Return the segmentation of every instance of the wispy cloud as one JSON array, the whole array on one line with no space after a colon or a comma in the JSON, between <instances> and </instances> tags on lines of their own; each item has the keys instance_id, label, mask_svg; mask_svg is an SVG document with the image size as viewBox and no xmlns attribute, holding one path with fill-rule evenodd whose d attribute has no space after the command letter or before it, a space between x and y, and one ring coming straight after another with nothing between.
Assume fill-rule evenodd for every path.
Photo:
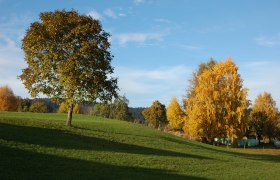
<instances>
[{"instance_id":1,"label":"wispy cloud","mask_svg":"<svg viewBox=\"0 0 280 180\"><path fill-rule=\"evenodd\" d=\"M23 97L27 97L29 95L28 94L24 87L22 83L17 77L21 72L21 68L22 69L27 65L24 63L24 59L23 54L19 47L17 47L15 42L11 38L4 34L0 34L0 81L0 85L7 85L11 87L16 95L19 95Z\"/></svg>"},{"instance_id":2,"label":"wispy cloud","mask_svg":"<svg viewBox=\"0 0 280 180\"><path fill-rule=\"evenodd\" d=\"M134 0L134 3L137 4L144 3L146 1L144 0Z\"/></svg>"},{"instance_id":3,"label":"wispy cloud","mask_svg":"<svg viewBox=\"0 0 280 180\"><path fill-rule=\"evenodd\" d=\"M0 50L8 49L12 48L16 48L16 43L11 39L4 35L0 33Z\"/></svg>"},{"instance_id":4,"label":"wispy cloud","mask_svg":"<svg viewBox=\"0 0 280 180\"><path fill-rule=\"evenodd\" d=\"M265 91L270 92L274 98L274 99L277 103L278 107L280 107L280 71L279 72L280 65L279 61L265 61L261 60L263 61L255 61L245 62L240 65L240 73L242 77L244 80L244 87L247 87L249 90L249 96L248 98L254 102L254 101L257 96Z\"/></svg>"},{"instance_id":5,"label":"wispy cloud","mask_svg":"<svg viewBox=\"0 0 280 180\"><path fill-rule=\"evenodd\" d=\"M93 11L90 11L87 15L91 16L93 19L101 20L102 19L102 15L96 11L95 10L91 10Z\"/></svg>"},{"instance_id":6,"label":"wispy cloud","mask_svg":"<svg viewBox=\"0 0 280 180\"><path fill-rule=\"evenodd\" d=\"M118 16L121 17L125 17L127 15L124 13L119 13Z\"/></svg>"},{"instance_id":7,"label":"wispy cloud","mask_svg":"<svg viewBox=\"0 0 280 180\"><path fill-rule=\"evenodd\" d=\"M155 33L124 33L115 35L115 39L120 45L124 45L131 42L142 43L153 40L158 41L163 40L163 38L165 35L165 34L157 32Z\"/></svg>"},{"instance_id":8,"label":"wispy cloud","mask_svg":"<svg viewBox=\"0 0 280 180\"><path fill-rule=\"evenodd\" d=\"M172 22L168 19L162 18L157 18L153 20L156 22L163 23L167 23L168 24Z\"/></svg>"},{"instance_id":9,"label":"wispy cloud","mask_svg":"<svg viewBox=\"0 0 280 180\"><path fill-rule=\"evenodd\" d=\"M6 85L10 86L13 90L15 94L24 97L28 97L28 92L24 87L22 82L16 77L21 74L21 70L26 67L24 60L24 54L20 48L21 44L21 40L24 36L26 28L30 25L30 23L36 20L32 15L28 13L18 15L14 14L8 14L5 16L1 17L0 24L0 85Z\"/></svg>"},{"instance_id":10,"label":"wispy cloud","mask_svg":"<svg viewBox=\"0 0 280 180\"><path fill-rule=\"evenodd\" d=\"M272 63L269 61L251 61L253 62L248 62L244 65L248 68L263 68L261 67L266 66Z\"/></svg>"},{"instance_id":11,"label":"wispy cloud","mask_svg":"<svg viewBox=\"0 0 280 180\"><path fill-rule=\"evenodd\" d=\"M176 96L180 98L184 95L184 91L186 88L187 83L187 79L191 73L193 71L185 66L181 65L179 66L165 67L154 69L149 70L136 68L122 67L116 67L116 74L119 78L119 85L121 89L121 93L125 93L129 98L129 96L134 97L130 99L132 106L138 106L142 104L148 104L155 100L159 100L166 104L172 96ZM142 99L137 99L138 95Z\"/></svg>"},{"instance_id":12,"label":"wispy cloud","mask_svg":"<svg viewBox=\"0 0 280 180\"><path fill-rule=\"evenodd\" d=\"M113 18L117 18L118 17L117 14L111 9L109 8L105 10L104 13L107 17Z\"/></svg>"},{"instance_id":13,"label":"wispy cloud","mask_svg":"<svg viewBox=\"0 0 280 180\"><path fill-rule=\"evenodd\" d=\"M255 39L256 43L261 46L268 47L274 47L280 45L280 33L277 34L273 36L260 36L256 38Z\"/></svg>"},{"instance_id":14,"label":"wispy cloud","mask_svg":"<svg viewBox=\"0 0 280 180\"><path fill-rule=\"evenodd\" d=\"M185 50L193 51L194 50L198 50L202 48L199 46L186 44L182 44L177 46L179 46L179 47Z\"/></svg>"}]
</instances>

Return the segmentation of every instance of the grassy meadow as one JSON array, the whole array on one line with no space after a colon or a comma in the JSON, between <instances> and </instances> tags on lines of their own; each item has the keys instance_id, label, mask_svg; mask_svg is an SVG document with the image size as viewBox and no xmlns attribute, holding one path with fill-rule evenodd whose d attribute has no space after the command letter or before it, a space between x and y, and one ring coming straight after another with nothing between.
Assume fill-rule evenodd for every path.
<instances>
[{"instance_id":1,"label":"grassy meadow","mask_svg":"<svg viewBox=\"0 0 280 180\"><path fill-rule=\"evenodd\" d=\"M65 127L66 114L13 113L5 112L0 112L0 179L279 179L280 159L280 149L239 149L218 147L191 141L140 125L122 121L84 115L73 115L73 127Z\"/></svg>"}]
</instances>

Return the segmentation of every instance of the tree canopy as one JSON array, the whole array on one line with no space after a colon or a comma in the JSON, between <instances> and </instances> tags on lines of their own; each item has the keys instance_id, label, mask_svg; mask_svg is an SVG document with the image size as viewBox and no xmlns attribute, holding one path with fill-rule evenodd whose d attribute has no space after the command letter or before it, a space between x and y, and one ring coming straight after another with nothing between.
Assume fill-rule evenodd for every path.
<instances>
[{"instance_id":1,"label":"tree canopy","mask_svg":"<svg viewBox=\"0 0 280 180\"><path fill-rule=\"evenodd\" d=\"M190 137L195 138L202 137L211 142L216 137L228 137L233 139L244 135L246 128L246 111L248 106L248 102L246 99L247 93L247 89L243 88L242 81L238 73L238 69L234 62L230 59L218 63L211 68L203 71L198 77L196 85L194 88L194 95L189 97L187 104L187 112L188 118L185 124L184 130Z\"/></svg>"},{"instance_id":2,"label":"tree canopy","mask_svg":"<svg viewBox=\"0 0 280 180\"><path fill-rule=\"evenodd\" d=\"M31 24L23 39L22 48L25 54L25 61L29 64L27 68L23 69L22 73L19 77L34 98L39 92L44 94L56 101L60 102L65 101L68 106L68 118L67 125L71 126L73 108L74 104L78 104L84 102L92 102L98 99L104 101L110 101L112 97L117 96L117 79L111 76L114 70L111 63L113 57L108 49L110 49L109 34L103 30L99 21L89 16L81 15L76 10L68 11L64 11L45 12L40 14L40 20Z\"/></svg>"},{"instance_id":3,"label":"tree canopy","mask_svg":"<svg viewBox=\"0 0 280 180\"><path fill-rule=\"evenodd\" d=\"M187 99L192 96L194 96L195 92L195 87L197 86L198 82L198 76L200 76L204 71L212 69L217 63L214 59L211 58L207 63L203 63L199 64L198 68L194 73L193 71L192 77L193 78L189 80L189 86L187 90L186 96L185 98Z\"/></svg>"},{"instance_id":4,"label":"tree canopy","mask_svg":"<svg viewBox=\"0 0 280 180\"><path fill-rule=\"evenodd\" d=\"M144 109L142 113L144 117L147 122L148 126L156 128L161 128L165 126L167 124L166 111L165 105L162 104L158 101L154 101L152 105L149 107Z\"/></svg>"},{"instance_id":5,"label":"tree canopy","mask_svg":"<svg viewBox=\"0 0 280 180\"><path fill-rule=\"evenodd\" d=\"M276 106L276 102L273 99L270 93L265 92L262 94L258 95L254 103L251 114L251 120L249 124L250 124L251 128L254 128L259 139L261 139L264 137L268 138L270 140L275 137L276 137L279 122L279 118L278 114L279 112Z\"/></svg>"},{"instance_id":6,"label":"tree canopy","mask_svg":"<svg viewBox=\"0 0 280 180\"><path fill-rule=\"evenodd\" d=\"M30 107L29 111L32 112L43 113L47 113L48 111L48 110L47 106L43 100L37 100L33 102Z\"/></svg>"}]
</instances>

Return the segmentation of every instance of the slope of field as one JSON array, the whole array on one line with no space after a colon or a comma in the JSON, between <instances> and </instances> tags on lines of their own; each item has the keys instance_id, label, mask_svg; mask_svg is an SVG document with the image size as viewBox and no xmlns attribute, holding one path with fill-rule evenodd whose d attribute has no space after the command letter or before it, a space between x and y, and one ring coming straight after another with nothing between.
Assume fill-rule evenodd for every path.
<instances>
[{"instance_id":1,"label":"slope of field","mask_svg":"<svg viewBox=\"0 0 280 180\"><path fill-rule=\"evenodd\" d=\"M241 149L229 149L207 145L202 143L189 141L166 133L136 124L90 116L80 115L74 115L73 124L72 128L64 126L66 114L9 113L3 111L0 115L0 179L279 179L280 159L280 150L274 150L274 155L261 153L262 150L251 152Z\"/></svg>"}]
</instances>

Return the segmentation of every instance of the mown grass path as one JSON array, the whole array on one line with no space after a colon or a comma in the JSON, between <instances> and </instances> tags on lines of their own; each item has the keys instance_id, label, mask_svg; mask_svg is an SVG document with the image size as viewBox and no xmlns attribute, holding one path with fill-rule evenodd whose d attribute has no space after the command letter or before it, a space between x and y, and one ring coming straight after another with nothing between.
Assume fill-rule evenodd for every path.
<instances>
[{"instance_id":1,"label":"mown grass path","mask_svg":"<svg viewBox=\"0 0 280 180\"><path fill-rule=\"evenodd\" d=\"M73 118L73 128L65 127L66 114L13 113L0 112L0 179L279 179L280 157L279 149L267 151L261 150L227 149L190 141L156 130L136 124L115 120L106 119L92 116L76 115Z\"/></svg>"}]
</instances>

